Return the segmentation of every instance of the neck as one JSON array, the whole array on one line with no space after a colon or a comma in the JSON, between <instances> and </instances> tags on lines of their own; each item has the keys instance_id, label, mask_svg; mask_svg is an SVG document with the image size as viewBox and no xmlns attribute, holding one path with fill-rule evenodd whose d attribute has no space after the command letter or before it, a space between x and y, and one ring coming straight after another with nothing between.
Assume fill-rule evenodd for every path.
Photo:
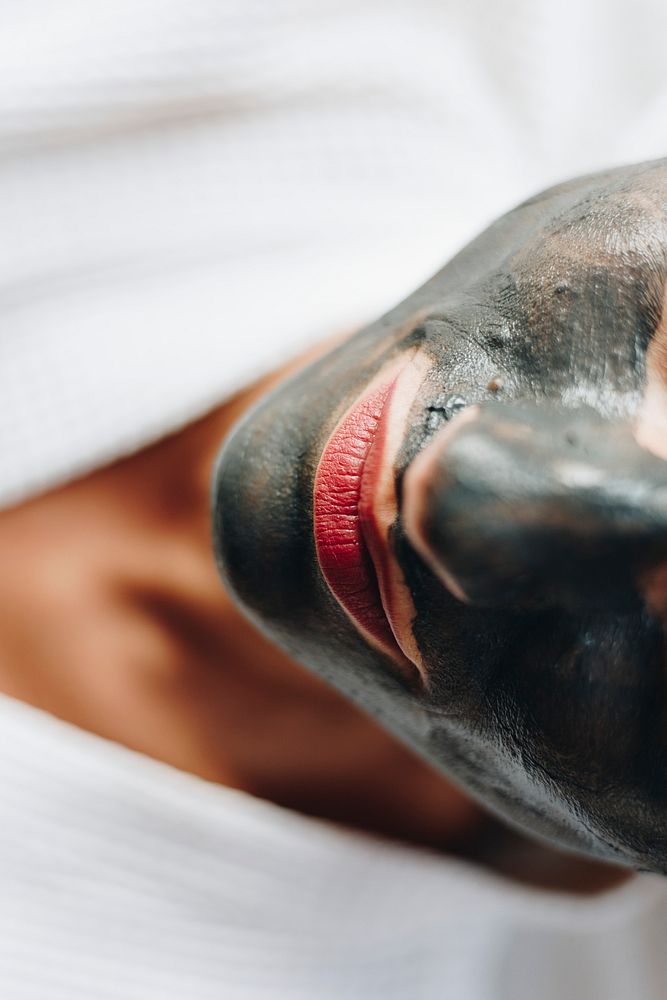
<instances>
[{"instance_id":1,"label":"neck","mask_svg":"<svg viewBox=\"0 0 667 1000\"><path fill-rule=\"evenodd\" d=\"M208 498L211 468L221 440L244 410L272 384L269 379L227 403L202 420L138 454L0 515L0 548L3 564L14 569L0 581L0 690L95 733L190 772L300 810L425 843L452 845L477 823L478 811L464 796L412 756L346 700L268 643L240 614L219 581L211 552Z\"/></svg>"},{"instance_id":2,"label":"neck","mask_svg":"<svg viewBox=\"0 0 667 1000\"><path fill-rule=\"evenodd\" d=\"M241 789L284 806L374 832L451 851L487 844L491 822L467 796L411 753L344 698L272 646L240 614L219 581L211 552L208 498L212 464L222 439L245 409L273 385L276 376L247 391L184 430L131 457L0 514L0 561L13 569L0 580L0 690L89 731L214 782Z\"/></svg>"}]
</instances>

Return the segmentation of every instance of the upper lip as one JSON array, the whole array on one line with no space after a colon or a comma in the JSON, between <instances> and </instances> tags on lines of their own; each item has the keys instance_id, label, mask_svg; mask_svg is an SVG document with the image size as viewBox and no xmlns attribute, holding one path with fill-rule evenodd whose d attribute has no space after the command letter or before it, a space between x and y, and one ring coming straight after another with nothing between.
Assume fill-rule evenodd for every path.
<instances>
[{"instance_id":1,"label":"upper lip","mask_svg":"<svg viewBox=\"0 0 667 1000\"><path fill-rule=\"evenodd\" d=\"M411 627L415 612L410 593L389 544L388 531L398 516L395 482L395 459L405 432L405 423L425 371L425 358L412 352L386 364L340 419L323 450L316 474L314 490L314 531L319 564L331 592L368 641L386 653L413 677L415 669L422 674L421 660Z\"/></svg>"}]
</instances>

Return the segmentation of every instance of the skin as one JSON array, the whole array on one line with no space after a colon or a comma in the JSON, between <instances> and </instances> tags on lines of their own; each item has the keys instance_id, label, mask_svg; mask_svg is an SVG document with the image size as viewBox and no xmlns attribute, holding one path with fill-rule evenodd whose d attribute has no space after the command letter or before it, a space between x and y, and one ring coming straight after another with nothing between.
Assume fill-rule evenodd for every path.
<instances>
[{"instance_id":1,"label":"skin","mask_svg":"<svg viewBox=\"0 0 667 1000\"><path fill-rule=\"evenodd\" d=\"M355 700L422 756L508 822L565 849L641 869L667 872L667 748L664 608L667 513L666 331L662 323L667 265L667 162L661 161L571 181L533 198L496 222L429 282L384 317L303 371L259 404L233 433L218 462L214 494L216 546L219 568L239 603L271 640ZM319 566L313 536L313 492L318 462L328 440L350 407L402 360L412 368L403 393L402 430L391 454L394 516L382 531L394 572L409 668L363 636L333 596Z\"/></svg>"},{"instance_id":2,"label":"skin","mask_svg":"<svg viewBox=\"0 0 667 1000\"><path fill-rule=\"evenodd\" d=\"M531 885L583 894L596 893L619 880L619 870L539 848L502 827L460 789L342 695L279 650L242 615L218 578L211 546L209 491L214 459L221 441L244 412L289 375L289 369L275 372L189 426L138 453L0 513L0 560L8 570L0 579L0 690L95 734L213 782L241 790L290 809L366 831L466 857ZM292 369L313 359L300 357Z\"/></svg>"},{"instance_id":3,"label":"skin","mask_svg":"<svg viewBox=\"0 0 667 1000\"><path fill-rule=\"evenodd\" d=\"M211 547L209 493L213 462L220 442L242 413L288 373L278 371L190 426L139 453L0 513L0 561L11 570L0 577L0 690L96 734L213 782L242 790L288 808L394 838L449 851L474 853L490 822L474 802L342 696L280 651L245 619L219 582ZM568 869L565 874L579 892L598 888L608 879L604 871ZM562 878L562 863L533 858L527 877L545 884Z\"/></svg>"}]
</instances>

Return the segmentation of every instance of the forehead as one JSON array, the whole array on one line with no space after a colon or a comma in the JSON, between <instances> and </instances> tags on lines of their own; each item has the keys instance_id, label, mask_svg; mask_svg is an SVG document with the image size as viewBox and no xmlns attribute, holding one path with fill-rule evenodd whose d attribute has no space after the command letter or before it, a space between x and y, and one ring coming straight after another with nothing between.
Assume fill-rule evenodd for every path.
<instances>
[{"instance_id":1,"label":"forehead","mask_svg":"<svg viewBox=\"0 0 667 1000\"><path fill-rule=\"evenodd\" d=\"M637 405L646 377L646 353L660 321L667 268L667 168L661 163L564 185L522 205L484 233L439 276L443 287L437 314L424 324L426 336L442 367L457 368L461 376L476 380L495 368L515 395L559 397L566 404L588 403L607 413L629 412Z\"/></svg>"}]
</instances>

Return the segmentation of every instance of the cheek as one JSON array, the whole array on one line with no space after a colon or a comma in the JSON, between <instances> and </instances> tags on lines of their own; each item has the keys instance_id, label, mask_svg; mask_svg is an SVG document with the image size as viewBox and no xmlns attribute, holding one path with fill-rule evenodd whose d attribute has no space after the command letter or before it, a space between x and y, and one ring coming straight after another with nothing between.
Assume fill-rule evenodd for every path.
<instances>
[{"instance_id":1,"label":"cheek","mask_svg":"<svg viewBox=\"0 0 667 1000\"><path fill-rule=\"evenodd\" d=\"M661 317L646 353L646 385L644 397L640 407L635 428L635 436L638 444L663 459L667 459L667 288L665 288L662 304Z\"/></svg>"},{"instance_id":2,"label":"cheek","mask_svg":"<svg viewBox=\"0 0 667 1000\"><path fill-rule=\"evenodd\" d=\"M638 444L662 458L667 460L667 332L661 329L657 333L647 353L647 380L645 394L637 418L635 429L635 436Z\"/></svg>"}]
</instances>

